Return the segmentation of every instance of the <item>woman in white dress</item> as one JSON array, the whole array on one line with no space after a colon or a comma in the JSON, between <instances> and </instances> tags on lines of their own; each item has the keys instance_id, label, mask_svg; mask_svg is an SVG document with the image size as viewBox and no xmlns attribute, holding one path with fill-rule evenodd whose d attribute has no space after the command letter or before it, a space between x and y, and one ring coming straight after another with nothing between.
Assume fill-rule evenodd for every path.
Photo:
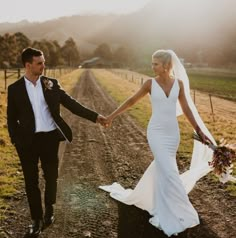
<instances>
[{"instance_id":1,"label":"woman in white dress","mask_svg":"<svg viewBox=\"0 0 236 238\"><path fill-rule=\"evenodd\" d=\"M189 84L187 75L185 70L175 53L171 50L158 50L152 56L152 68L157 77L147 80L137 92L123 103L112 113L107 117L106 126L110 126L113 119L125 111L149 92L152 106L152 115L148 124L147 133L148 142L154 157L154 159L134 189L125 189L117 183L106 186L100 186L100 188L110 193L111 197L128 205L134 205L149 212L151 216L150 223L164 232L168 236L179 233L188 228L195 226L199 224L199 218L196 211L190 202L187 194L193 187L197 180L210 171L211 169L208 165L208 160L212 155L212 151L203 144L195 141L192 160L190 169L180 176L176 161L176 154L180 140L180 136L177 118L183 112L195 131L202 137L204 142L214 140L202 121L192 101L189 91Z\"/></svg>"}]
</instances>

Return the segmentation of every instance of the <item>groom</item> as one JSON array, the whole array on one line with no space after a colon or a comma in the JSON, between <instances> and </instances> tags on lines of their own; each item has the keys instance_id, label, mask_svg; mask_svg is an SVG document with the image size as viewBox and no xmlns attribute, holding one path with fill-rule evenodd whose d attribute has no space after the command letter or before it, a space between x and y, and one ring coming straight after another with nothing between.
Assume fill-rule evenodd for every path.
<instances>
[{"instance_id":1,"label":"groom","mask_svg":"<svg viewBox=\"0 0 236 238\"><path fill-rule=\"evenodd\" d=\"M58 154L59 142L63 140L70 142L72 141L72 131L60 115L60 103L73 113L94 122L104 123L104 117L93 111L85 107L67 94L61 87L57 80L43 76L42 74L45 67L45 59L42 51L32 48L27 48L23 50L21 57L25 70L25 75L8 87L8 96L7 119L9 133L11 141L16 148L21 164L24 176L26 192L27 196L32 220L32 224L27 234L30 237L35 237L39 235L43 227L48 226L54 222L53 204L56 202L56 198L58 171ZM41 199L41 193L38 184L38 163L40 159L45 181L45 191L44 195L45 207L45 212L43 217L43 209Z\"/></svg>"}]
</instances>

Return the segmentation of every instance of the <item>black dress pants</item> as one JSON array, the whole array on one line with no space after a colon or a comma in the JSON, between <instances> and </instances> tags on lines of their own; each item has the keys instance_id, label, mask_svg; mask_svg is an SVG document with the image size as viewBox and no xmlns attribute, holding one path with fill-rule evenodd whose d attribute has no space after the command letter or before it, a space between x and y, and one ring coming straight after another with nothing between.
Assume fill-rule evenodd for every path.
<instances>
[{"instance_id":1,"label":"black dress pants","mask_svg":"<svg viewBox=\"0 0 236 238\"><path fill-rule=\"evenodd\" d=\"M42 168L45 181L45 190L44 197L45 207L52 205L56 202L57 183L58 173L58 152L59 144L58 135L56 130L49 132L43 132L35 133L33 141L31 146L22 148L16 146L17 151L20 159L25 181L25 188L27 196L30 209L31 217L33 220L42 219L43 215L43 211L41 197L41 192L39 186L39 167L38 169L39 159L41 162L41 168Z\"/></svg>"}]
</instances>

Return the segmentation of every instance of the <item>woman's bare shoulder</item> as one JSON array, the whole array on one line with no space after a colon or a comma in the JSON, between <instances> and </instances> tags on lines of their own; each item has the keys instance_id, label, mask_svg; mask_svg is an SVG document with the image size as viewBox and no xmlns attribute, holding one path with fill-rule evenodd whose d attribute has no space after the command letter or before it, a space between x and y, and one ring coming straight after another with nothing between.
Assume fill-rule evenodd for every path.
<instances>
[{"instance_id":1,"label":"woman's bare shoulder","mask_svg":"<svg viewBox=\"0 0 236 238\"><path fill-rule=\"evenodd\" d=\"M183 84L183 81L182 80L178 78L177 81L178 79L179 84Z\"/></svg>"},{"instance_id":2,"label":"woman's bare shoulder","mask_svg":"<svg viewBox=\"0 0 236 238\"><path fill-rule=\"evenodd\" d=\"M152 83L152 79L150 78L146 80L145 81L143 84L144 87L151 88Z\"/></svg>"},{"instance_id":3,"label":"woman's bare shoulder","mask_svg":"<svg viewBox=\"0 0 236 238\"><path fill-rule=\"evenodd\" d=\"M151 85L152 81L152 78L148 78L150 79L145 80L144 84Z\"/></svg>"},{"instance_id":4,"label":"woman's bare shoulder","mask_svg":"<svg viewBox=\"0 0 236 238\"><path fill-rule=\"evenodd\" d=\"M181 89L182 88L184 87L183 81L181 79L177 79L178 81L178 83Z\"/></svg>"},{"instance_id":5,"label":"woman's bare shoulder","mask_svg":"<svg viewBox=\"0 0 236 238\"><path fill-rule=\"evenodd\" d=\"M142 86L141 89L147 91L145 92L150 92L151 91L152 79L151 78L146 80L145 81Z\"/></svg>"}]
</instances>

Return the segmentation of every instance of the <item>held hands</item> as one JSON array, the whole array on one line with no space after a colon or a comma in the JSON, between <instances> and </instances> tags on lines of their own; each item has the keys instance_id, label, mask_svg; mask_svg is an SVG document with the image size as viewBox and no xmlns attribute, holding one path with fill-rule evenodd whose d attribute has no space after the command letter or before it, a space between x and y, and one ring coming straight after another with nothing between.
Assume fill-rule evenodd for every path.
<instances>
[{"instance_id":1,"label":"held hands","mask_svg":"<svg viewBox=\"0 0 236 238\"><path fill-rule=\"evenodd\" d=\"M104 116L99 114L97 117L96 122L97 123L101 124L102 125L103 125L106 119Z\"/></svg>"},{"instance_id":2,"label":"held hands","mask_svg":"<svg viewBox=\"0 0 236 238\"><path fill-rule=\"evenodd\" d=\"M112 122L113 119L109 116L108 117L107 116L104 124L104 127L107 128L111 126Z\"/></svg>"},{"instance_id":3,"label":"held hands","mask_svg":"<svg viewBox=\"0 0 236 238\"><path fill-rule=\"evenodd\" d=\"M98 115L97 120L96 122L99 123L106 128L111 126L112 122L112 118L108 116L109 117L105 117L101 115Z\"/></svg>"}]
</instances>

